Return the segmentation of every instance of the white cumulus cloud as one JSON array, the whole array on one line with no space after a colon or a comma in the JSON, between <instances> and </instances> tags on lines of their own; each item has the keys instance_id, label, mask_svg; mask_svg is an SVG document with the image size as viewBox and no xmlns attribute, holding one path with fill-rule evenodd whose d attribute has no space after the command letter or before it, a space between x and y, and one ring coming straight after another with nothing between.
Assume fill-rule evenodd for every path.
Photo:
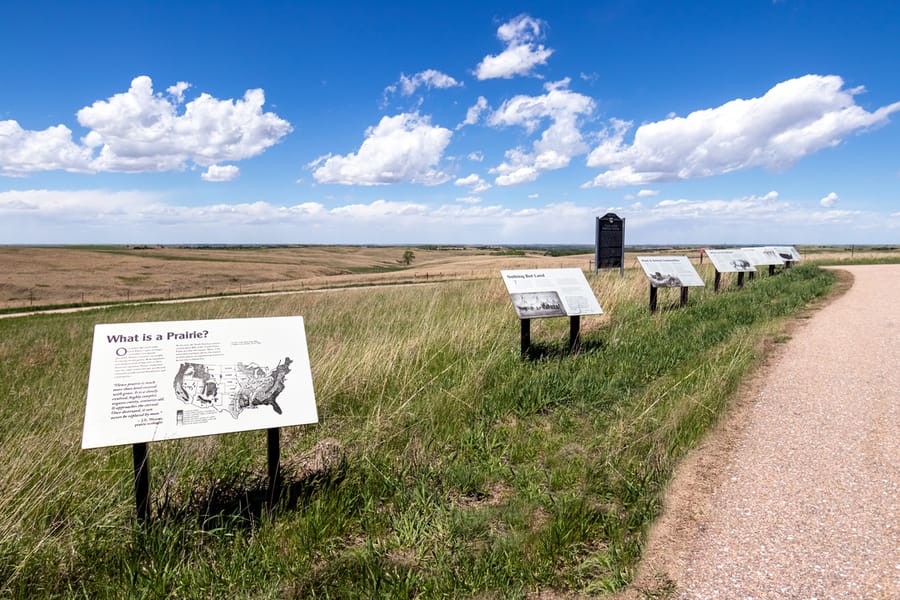
<instances>
[{"instance_id":1,"label":"white cumulus cloud","mask_svg":"<svg viewBox=\"0 0 900 600\"><path fill-rule=\"evenodd\" d=\"M206 172L201 175L201 180L213 182L225 182L233 180L239 176L239 168L233 165L227 165L223 166L215 165L210 165Z\"/></svg>"},{"instance_id":2,"label":"white cumulus cloud","mask_svg":"<svg viewBox=\"0 0 900 600\"><path fill-rule=\"evenodd\" d=\"M84 139L85 145L100 152L93 163L98 170L136 172L173 170L182 168L189 162L204 166L256 156L274 144L292 130L290 124L273 113L265 113L261 110L265 100L263 89L249 89L241 100L219 100L205 93L185 104L183 113L177 112L175 104L153 91L150 77L142 76L134 79L129 90L81 109L77 114L79 124L92 130Z\"/></svg>"},{"instance_id":3,"label":"white cumulus cloud","mask_svg":"<svg viewBox=\"0 0 900 600\"><path fill-rule=\"evenodd\" d=\"M410 76L402 74L398 83L390 86L384 90L387 93L394 93L399 89L401 95L409 96L415 93L418 88L423 87L430 89L436 88L443 89L461 86L462 84L452 77L439 71L433 69L429 69Z\"/></svg>"},{"instance_id":4,"label":"white cumulus cloud","mask_svg":"<svg viewBox=\"0 0 900 600\"><path fill-rule=\"evenodd\" d=\"M539 96L518 95L508 100L488 118L488 124L495 127L510 126L521 126L530 134L545 122L550 121L549 127L543 131L540 139L534 141L530 150L521 147L508 150L505 154L506 160L489 171L497 176L495 183L502 186L534 181L542 171L559 169L568 166L572 157L587 152L588 148L579 129L579 118L591 114L596 103L589 97L568 90L569 78L558 82L545 84L546 94Z\"/></svg>"},{"instance_id":5,"label":"white cumulus cloud","mask_svg":"<svg viewBox=\"0 0 900 600\"><path fill-rule=\"evenodd\" d=\"M317 182L350 185L382 185L406 182L434 185L446 182L450 177L436 169L452 136L450 129L432 125L428 116L421 116L417 113L402 113L392 117L386 116L375 126L366 130L365 139L357 152L344 155L325 155L309 163L308 167L314 169L313 175Z\"/></svg>"},{"instance_id":6,"label":"white cumulus cloud","mask_svg":"<svg viewBox=\"0 0 900 600\"><path fill-rule=\"evenodd\" d=\"M637 196L642 198L647 197L653 197L659 195L659 191L650 189L642 189L637 192Z\"/></svg>"},{"instance_id":7,"label":"white cumulus cloud","mask_svg":"<svg viewBox=\"0 0 900 600\"><path fill-rule=\"evenodd\" d=\"M182 81L167 88L168 97L154 92L151 78L140 75L132 81L129 90L83 108L76 113L79 124L90 130L79 143L73 142L71 130L63 124L40 131L25 131L14 121L0 121L0 173L13 176L48 170L63 170L75 172L159 172L186 169L190 164L208 167L224 161L236 161L256 156L279 141L292 130L291 125L273 113L261 110L265 100L262 89L249 89L241 100L219 100L205 93L184 105L184 93L191 85Z\"/></svg>"},{"instance_id":8,"label":"white cumulus cloud","mask_svg":"<svg viewBox=\"0 0 900 600\"><path fill-rule=\"evenodd\" d=\"M73 142L71 130L62 124L39 131L24 130L15 120L0 121L0 174L7 176L24 176L33 172L55 170L87 173L95 171L91 164L93 156L90 149Z\"/></svg>"},{"instance_id":9,"label":"white cumulus cloud","mask_svg":"<svg viewBox=\"0 0 900 600\"><path fill-rule=\"evenodd\" d=\"M787 169L800 159L822 149L835 146L852 133L885 124L890 114L900 109L899 101L870 112L855 104L854 97L863 92L863 88L844 89L844 81L838 76L808 75L779 83L760 98L734 100L715 108L695 111L686 117L674 117L640 126L631 145L625 144L624 137L632 123L614 120L600 143L588 156L587 166L608 168L582 187L613 187L705 177L753 167L761 167L774 171Z\"/></svg>"},{"instance_id":10,"label":"white cumulus cloud","mask_svg":"<svg viewBox=\"0 0 900 600\"><path fill-rule=\"evenodd\" d=\"M466 125L473 125L477 123L481 115L488 107L487 99L483 96L479 96L476 103L467 110L467 115L463 122L456 126L457 131Z\"/></svg>"},{"instance_id":11,"label":"white cumulus cloud","mask_svg":"<svg viewBox=\"0 0 900 600\"><path fill-rule=\"evenodd\" d=\"M426 205L417 203L388 201L381 199L368 204L355 204L347 205L331 209L330 213L334 215L343 215L366 219L377 219L393 217L400 217L419 216L427 213L428 209Z\"/></svg>"},{"instance_id":12,"label":"white cumulus cloud","mask_svg":"<svg viewBox=\"0 0 900 600\"><path fill-rule=\"evenodd\" d=\"M508 79L516 76L529 75L536 66L545 64L553 50L545 48L542 44L537 43L542 37L543 22L523 14L498 27L497 37L506 44L506 49L500 54L486 56L477 67L475 73L479 80L498 78Z\"/></svg>"},{"instance_id":13,"label":"white cumulus cloud","mask_svg":"<svg viewBox=\"0 0 900 600\"><path fill-rule=\"evenodd\" d=\"M492 186L478 175L473 173L465 177L457 179L453 184L457 186L469 186L473 193L480 193L491 188Z\"/></svg>"},{"instance_id":14,"label":"white cumulus cloud","mask_svg":"<svg viewBox=\"0 0 900 600\"><path fill-rule=\"evenodd\" d=\"M184 92L191 87L191 84L184 82L179 82L171 86L166 89L167 93L174 99L176 103L181 104L184 100Z\"/></svg>"},{"instance_id":15,"label":"white cumulus cloud","mask_svg":"<svg viewBox=\"0 0 900 600\"><path fill-rule=\"evenodd\" d=\"M833 207L837 201L839 197L835 192L832 192L825 196L826 197L821 198L819 202L822 207L829 208Z\"/></svg>"}]
</instances>

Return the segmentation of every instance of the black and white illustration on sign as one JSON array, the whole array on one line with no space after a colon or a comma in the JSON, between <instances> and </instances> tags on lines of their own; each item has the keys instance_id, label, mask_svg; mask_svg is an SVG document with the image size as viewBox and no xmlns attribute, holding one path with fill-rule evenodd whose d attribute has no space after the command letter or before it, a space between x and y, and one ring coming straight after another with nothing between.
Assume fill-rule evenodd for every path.
<instances>
[{"instance_id":1,"label":"black and white illustration on sign","mask_svg":"<svg viewBox=\"0 0 900 600\"><path fill-rule=\"evenodd\" d=\"M755 266L781 265L785 262L772 247L745 247L740 249L750 260Z\"/></svg>"},{"instance_id":2,"label":"black and white illustration on sign","mask_svg":"<svg viewBox=\"0 0 900 600\"><path fill-rule=\"evenodd\" d=\"M187 404L200 408L212 408L218 411L225 411L237 420L242 411L268 405L279 415L284 413L278 403L278 397L285 387L285 378L290 371L291 358L287 357L273 369L252 363L220 364L182 363L174 379L175 396Z\"/></svg>"},{"instance_id":3,"label":"black and white illustration on sign","mask_svg":"<svg viewBox=\"0 0 900 600\"><path fill-rule=\"evenodd\" d=\"M90 448L314 423L318 420L302 316L265 318L143 323L99 324L95 326L82 443L82 448Z\"/></svg>"},{"instance_id":4,"label":"black and white illustration on sign","mask_svg":"<svg viewBox=\"0 0 900 600\"><path fill-rule=\"evenodd\" d=\"M505 270L500 272L509 293L512 302L520 319L560 316L575 316L593 314L602 314L602 310L582 271L576 268L564 268L560 269L526 270Z\"/></svg>"},{"instance_id":5,"label":"black and white illustration on sign","mask_svg":"<svg viewBox=\"0 0 900 600\"><path fill-rule=\"evenodd\" d=\"M524 318L531 318L561 316L567 316L561 300L557 292L553 291L547 291L545 292L527 292L511 293L510 297L518 315Z\"/></svg>"},{"instance_id":6,"label":"black and white illustration on sign","mask_svg":"<svg viewBox=\"0 0 900 600\"><path fill-rule=\"evenodd\" d=\"M687 256L667 257L638 257L637 259L653 287L701 287L705 285L703 281L691 263Z\"/></svg>"},{"instance_id":7,"label":"black and white illustration on sign","mask_svg":"<svg viewBox=\"0 0 900 600\"><path fill-rule=\"evenodd\" d=\"M708 256L719 273L740 272L756 272L754 264L750 259L743 251L735 249L704 249L704 253Z\"/></svg>"},{"instance_id":8,"label":"black and white illustration on sign","mask_svg":"<svg viewBox=\"0 0 900 600\"><path fill-rule=\"evenodd\" d=\"M785 261L789 261L793 262L801 260L801 256L794 246L775 246L773 248L778 255Z\"/></svg>"}]
</instances>

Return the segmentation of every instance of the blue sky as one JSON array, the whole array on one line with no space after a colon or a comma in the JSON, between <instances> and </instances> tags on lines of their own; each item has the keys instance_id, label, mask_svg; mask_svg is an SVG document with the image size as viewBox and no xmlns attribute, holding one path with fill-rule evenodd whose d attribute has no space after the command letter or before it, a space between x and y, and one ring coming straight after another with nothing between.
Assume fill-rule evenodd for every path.
<instances>
[{"instance_id":1,"label":"blue sky","mask_svg":"<svg viewBox=\"0 0 900 600\"><path fill-rule=\"evenodd\" d=\"M0 1L0 244L118 243L592 244L594 218L612 210L626 219L626 244L899 243L900 231L900 8L896 2L771 1L413 2L11 2Z\"/></svg>"}]
</instances>

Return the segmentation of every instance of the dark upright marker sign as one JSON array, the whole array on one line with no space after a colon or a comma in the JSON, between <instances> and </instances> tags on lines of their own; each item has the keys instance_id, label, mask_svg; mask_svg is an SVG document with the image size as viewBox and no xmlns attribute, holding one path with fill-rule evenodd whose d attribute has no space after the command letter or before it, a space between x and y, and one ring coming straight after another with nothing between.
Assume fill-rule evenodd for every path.
<instances>
[{"instance_id":1,"label":"dark upright marker sign","mask_svg":"<svg viewBox=\"0 0 900 600\"><path fill-rule=\"evenodd\" d=\"M595 275L599 269L618 268L622 271L624 270L624 220L613 213L608 213L603 216L596 218L596 240L595 263Z\"/></svg>"}]
</instances>

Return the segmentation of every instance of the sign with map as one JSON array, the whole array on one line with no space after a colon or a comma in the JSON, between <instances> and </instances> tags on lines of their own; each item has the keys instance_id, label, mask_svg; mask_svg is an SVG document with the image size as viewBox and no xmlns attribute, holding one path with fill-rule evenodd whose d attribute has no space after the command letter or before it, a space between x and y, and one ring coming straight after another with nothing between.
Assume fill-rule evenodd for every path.
<instances>
[{"instance_id":1,"label":"sign with map","mask_svg":"<svg viewBox=\"0 0 900 600\"><path fill-rule=\"evenodd\" d=\"M757 266L776 265L783 265L784 261L772 247L746 247L741 249L746 256Z\"/></svg>"},{"instance_id":2,"label":"sign with map","mask_svg":"<svg viewBox=\"0 0 900 600\"><path fill-rule=\"evenodd\" d=\"M513 304L520 319L561 316L576 316L594 314L602 314L602 309L583 273L579 268L562 268L560 269L525 270L502 270L501 274Z\"/></svg>"},{"instance_id":3,"label":"sign with map","mask_svg":"<svg viewBox=\"0 0 900 600\"><path fill-rule=\"evenodd\" d=\"M637 258L652 286L657 287L700 287L705 285L702 279L697 272L687 256L646 256Z\"/></svg>"},{"instance_id":4,"label":"sign with map","mask_svg":"<svg viewBox=\"0 0 900 600\"><path fill-rule=\"evenodd\" d=\"M743 251L735 249L704 249L704 253L709 257L715 268L719 273L744 272L756 272L754 264L750 259Z\"/></svg>"},{"instance_id":5,"label":"sign with map","mask_svg":"<svg viewBox=\"0 0 900 600\"><path fill-rule=\"evenodd\" d=\"M105 324L95 325L82 442L83 449L314 423L318 420L302 317L261 318Z\"/></svg>"}]
</instances>

